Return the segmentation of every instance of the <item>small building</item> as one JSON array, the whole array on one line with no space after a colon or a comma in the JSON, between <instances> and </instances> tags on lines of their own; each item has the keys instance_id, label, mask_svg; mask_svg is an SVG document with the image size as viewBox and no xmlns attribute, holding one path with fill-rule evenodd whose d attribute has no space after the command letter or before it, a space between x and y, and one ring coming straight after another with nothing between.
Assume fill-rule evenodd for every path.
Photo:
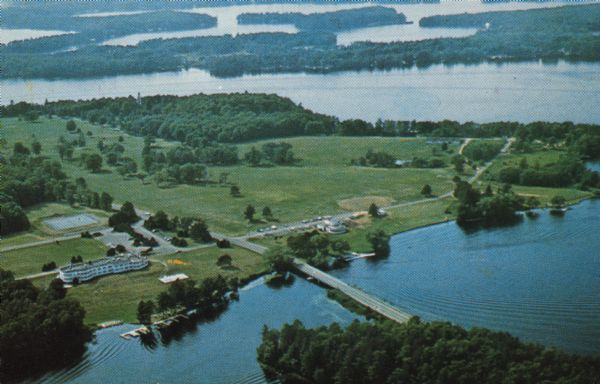
<instances>
[{"instance_id":1,"label":"small building","mask_svg":"<svg viewBox=\"0 0 600 384\"><path fill-rule=\"evenodd\" d=\"M83 282L91 280L97 277L112 274L128 272L145 268L150 263L146 257L129 254L124 256L107 257L89 262L73 263L59 269L59 278L66 283Z\"/></svg>"},{"instance_id":2,"label":"small building","mask_svg":"<svg viewBox=\"0 0 600 384\"><path fill-rule=\"evenodd\" d=\"M340 222L336 220L324 220L322 224L317 225L317 230L323 233L332 234L341 234L347 232L345 225Z\"/></svg>"},{"instance_id":3,"label":"small building","mask_svg":"<svg viewBox=\"0 0 600 384\"><path fill-rule=\"evenodd\" d=\"M178 281L189 279L189 278L190 277L183 273L180 273L176 274L165 276L159 278L159 281L164 284L170 284L175 282Z\"/></svg>"},{"instance_id":4,"label":"small building","mask_svg":"<svg viewBox=\"0 0 600 384\"><path fill-rule=\"evenodd\" d=\"M394 164L398 167L402 167L410 165L411 161L409 160L403 160L397 159L399 160L395 160Z\"/></svg>"}]
</instances>

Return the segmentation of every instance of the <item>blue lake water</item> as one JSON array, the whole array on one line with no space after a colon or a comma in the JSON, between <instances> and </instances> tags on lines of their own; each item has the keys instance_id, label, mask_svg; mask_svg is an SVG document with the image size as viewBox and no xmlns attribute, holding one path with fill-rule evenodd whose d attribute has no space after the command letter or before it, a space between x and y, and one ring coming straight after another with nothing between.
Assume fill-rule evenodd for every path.
<instances>
[{"instance_id":1,"label":"blue lake water","mask_svg":"<svg viewBox=\"0 0 600 384\"><path fill-rule=\"evenodd\" d=\"M328 74L270 74L232 78L215 78L205 71L194 69L188 71L119 76L80 80L0 80L1 95L0 104L23 101L41 103L47 100L86 99L135 95L139 92L144 96L159 94L183 95L245 92L276 93L315 111L336 116L343 119L359 118L374 122L377 118L399 120L427 120L440 121L445 119L482 122L501 121L571 121L579 123L600 123L600 65L591 63L572 64L564 62L545 64L538 62L526 63L462 65L449 66L437 65L424 69L415 68L386 71L343 72Z\"/></svg>"},{"instance_id":2,"label":"blue lake water","mask_svg":"<svg viewBox=\"0 0 600 384\"><path fill-rule=\"evenodd\" d=\"M392 254L387 260L376 262L365 260L355 261L349 269L333 272L336 276L427 320L446 320L469 327L478 326L509 332L525 340L558 347L575 352L600 354L600 200L589 200L577 205L563 217L555 217L544 211L537 220L525 218L522 224L511 227L466 233L454 223L441 224L397 235L391 240Z\"/></svg>"},{"instance_id":3,"label":"blue lake water","mask_svg":"<svg viewBox=\"0 0 600 384\"><path fill-rule=\"evenodd\" d=\"M88 352L81 361L73 367L47 375L36 382L49 383L149 383L251 383L264 382L263 374L256 360L256 348L260 345L262 325L278 328L299 318L306 326L313 327L333 323L347 324L357 317L335 302L328 299L324 290L302 279L298 279L288 288L273 289L257 282L251 283L248 289L240 290L240 302L234 302L216 321L198 324L197 328L166 344L160 342L153 348L146 347L138 339L124 340L118 335L137 327L126 325L98 331L96 342L89 345Z\"/></svg>"}]
</instances>

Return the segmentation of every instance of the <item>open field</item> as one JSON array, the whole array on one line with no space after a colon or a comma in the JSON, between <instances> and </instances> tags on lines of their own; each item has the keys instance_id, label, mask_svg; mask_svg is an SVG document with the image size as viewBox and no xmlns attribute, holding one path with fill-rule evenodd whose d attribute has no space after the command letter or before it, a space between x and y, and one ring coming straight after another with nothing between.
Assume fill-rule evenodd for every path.
<instances>
[{"instance_id":1,"label":"open field","mask_svg":"<svg viewBox=\"0 0 600 384\"><path fill-rule=\"evenodd\" d=\"M560 155L565 152L558 150L543 150L529 153L510 153L503 156L501 161L496 162L488 169L488 173L495 174L505 167L518 167L522 159L525 158L530 166L536 166L536 164L542 167L548 164L555 163L559 160Z\"/></svg>"},{"instance_id":2,"label":"open field","mask_svg":"<svg viewBox=\"0 0 600 384\"><path fill-rule=\"evenodd\" d=\"M78 300L87 311L86 323L94 325L104 321L116 319L128 322L136 322L136 315L137 305L140 300L156 299L157 295L168 287L159 282L158 278L163 275L181 272L198 281L220 274L226 278L243 278L266 271L262 256L238 248L222 249L212 248L188 253L166 256L159 258L151 258L153 261L150 267L144 270L102 277L81 285L69 289L68 296ZM233 258L232 267L227 269L220 268L216 265L216 261L221 254L228 254ZM34 282L41 286L48 283L51 279L41 279Z\"/></svg>"},{"instance_id":3,"label":"open field","mask_svg":"<svg viewBox=\"0 0 600 384\"><path fill-rule=\"evenodd\" d=\"M190 186L184 185L161 189L148 179L144 184L138 179L124 178L109 170L96 174L91 174L79 166L76 161L63 163L65 171L72 177L84 177L90 189L100 192L107 191L118 201L132 201L139 208L154 212L161 209L172 215L203 217L211 229L231 234L241 234L256 228L258 224L246 222L242 214L245 207L252 203L259 213L265 205L271 208L276 219L282 222L291 222L310 217L344 211L344 200L374 196L392 202L403 202L418 199L423 185L430 184L437 195L452 189L451 180L455 173L450 167L439 169L417 169L409 168L389 169L349 166L350 160L363 156L371 149L390 153L399 159L410 160L415 156L430 158L433 152L448 163L449 157L459 149L456 144L450 146L452 153L440 151L440 144L427 144L425 139L354 137L304 137L284 139L292 145L296 158L301 160L296 166L255 168L244 165L228 167L210 167L209 172L211 180L218 180L220 172L229 173L228 182L237 184L241 188L242 197L234 198L229 195L229 185ZM34 124L14 119L2 119L6 131L5 136L11 148L13 141L21 140L28 144L31 139L23 140L33 134L43 143L42 154L58 159L54 145L59 135L67 135L64 119L42 119ZM78 126L85 132L92 131L92 138L86 136L87 146L74 152L75 159L83 151L96 151L97 140L102 136L107 144L116 141L119 135L123 135L126 150L125 154L139 162L143 142L142 138L132 137L107 127L101 127L78 121ZM239 145L240 157L252 146L261 147L266 141ZM158 146L167 147L174 144L158 141Z\"/></svg>"},{"instance_id":4,"label":"open field","mask_svg":"<svg viewBox=\"0 0 600 384\"><path fill-rule=\"evenodd\" d=\"M4 269L13 271L17 277L40 273L43 265L53 261L59 266L67 264L71 259L71 257L79 255L86 261L92 260L105 256L106 248L102 243L94 239L75 239L73 240L63 241L58 244L53 243L34 247L10 251L1 253L0 260L0 267Z\"/></svg>"}]
</instances>

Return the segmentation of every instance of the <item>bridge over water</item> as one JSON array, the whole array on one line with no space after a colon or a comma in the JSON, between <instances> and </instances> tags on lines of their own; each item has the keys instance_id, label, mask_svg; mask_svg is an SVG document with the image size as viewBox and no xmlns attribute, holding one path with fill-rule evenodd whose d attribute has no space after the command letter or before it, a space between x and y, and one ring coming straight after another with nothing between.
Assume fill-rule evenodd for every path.
<instances>
[{"instance_id":1,"label":"bridge over water","mask_svg":"<svg viewBox=\"0 0 600 384\"><path fill-rule=\"evenodd\" d=\"M379 314L391 320L401 323L407 322L412 316L402 311L390 304L357 288L353 287L334 277L300 260L295 259L295 267L301 272L328 286L339 290L357 302Z\"/></svg>"},{"instance_id":2,"label":"bridge over water","mask_svg":"<svg viewBox=\"0 0 600 384\"><path fill-rule=\"evenodd\" d=\"M299 259L294 259L295 268L302 273L313 278L323 284L332 288L339 290L360 304L387 318L399 323L403 323L409 320L413 316L404 312L390 304L357 288L353 287L338 279L314 267ZM263 255L268 249L266 247L250 242L244 238L228 238L232 244Z\"/></svg>"}]
</instances>

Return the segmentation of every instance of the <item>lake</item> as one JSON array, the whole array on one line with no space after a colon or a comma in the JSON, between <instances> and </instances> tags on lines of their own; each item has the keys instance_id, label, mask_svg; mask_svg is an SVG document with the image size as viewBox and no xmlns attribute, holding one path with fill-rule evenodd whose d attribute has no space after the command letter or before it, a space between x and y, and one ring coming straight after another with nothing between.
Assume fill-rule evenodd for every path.
<instances>
[{"instance_id":1,"label":"lake","mask_svg":"<svg viewBox=\"0 0 600 384\"><path fill-rule=\"evenodd\" d=\"M324 290L304 280L298 278L292 286L287 288L273 289L257 282L251 283L250 288L240 291L240 302L234 302L216 321L198 324L196 328L172 340L164 340L153 348L146 347L138 339L124 340L118 335L138 327L126 325L96 332L97 341L89 345L88 351L81 362L65 370L49 374L35 382L48 383L138 383L150 378L155 383L253 383L264 382L262 372L256 360L256 349L260 343L263 324L278 328L299 318L306 326L313 327L333 323L347 324L357 317L335 302L328 299Z\"/></svg>"},{"instance_id":2,"label":"lake","mask_svg":"<svg viewBox=\"0 0 600 384\"><path fill-rule=\"evenodd\" d=\"M2 103L25 101L39 103L64 99L85 99L136 95L139 91L143 96L159 94L188 95L199 93L263 92L280 94L317 112L333 115L342 119L360 118L375 122L378 118L398 120L450 120L483 122L500 121L570 121L584 123L600 123L600 65L592 63L568 63L544 64L539 61L526 63L459 65L449 66L437 65L424 69L415 68L386 71L341 72L329 74L281 74L249 75L237 78L215 78L206 71L195 69L185 71L121 76L79 80L1 80Z\"/></svg>"},{"instance_id":3,"label":"lake","mask_svg":"<svg viewBox=\"0 0 600 384\"><path fill-rule=\"evenodd\" d=\"M350 268L332 273L351 285L355 285L392 303L409 313L417 315L426 320L446 320L468 327L484 327L508 332L525 340L558 347L569 351L600 355L600 223L600 200L589 200L576 205L562 217L554 217L544 210L536 220L525 218L522 224L510 227L466 233L453 222L423 228L394 236L391 241L392 253L387 260L376 262L361 260L353 262Z\"/></svg>"}]
</instances>

